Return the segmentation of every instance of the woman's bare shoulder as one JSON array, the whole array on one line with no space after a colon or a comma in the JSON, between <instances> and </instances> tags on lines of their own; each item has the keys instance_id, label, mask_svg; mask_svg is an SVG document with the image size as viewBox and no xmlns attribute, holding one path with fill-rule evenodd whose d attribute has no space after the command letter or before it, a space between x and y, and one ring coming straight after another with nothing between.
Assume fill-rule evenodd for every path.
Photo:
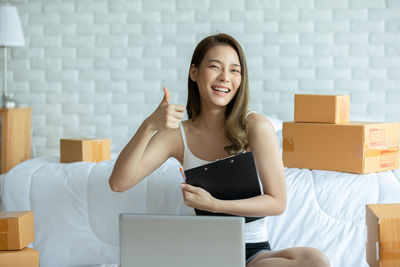
<instances>
[{"instance_id":1,"label":"woman's bare shoulder","mask_svg":"<svg viewBox=\"0 0 400 267\"><path fill-rule=\"evenodd\" d=\"M247 127L249 136L252 133L260 131L275 132L273 125L270 120L266 117L258 113L250 113L247 117Z\"/></svg>"},{"instance_id":2,"label":"woman's bare shoulder","mask_svg":"<svg viewBox=\"0 0 400 267\"><path fill-rule=\"evenodd\" d=\"M260 114L249 114L247 131L247 135L250 149L254 152L259 156L261 155L264 159L268 159L269 163L272 160L278 162L280 158L279 149L279 144L276 132L272 123L268 118Z\"/></svg>"}]
</instances>

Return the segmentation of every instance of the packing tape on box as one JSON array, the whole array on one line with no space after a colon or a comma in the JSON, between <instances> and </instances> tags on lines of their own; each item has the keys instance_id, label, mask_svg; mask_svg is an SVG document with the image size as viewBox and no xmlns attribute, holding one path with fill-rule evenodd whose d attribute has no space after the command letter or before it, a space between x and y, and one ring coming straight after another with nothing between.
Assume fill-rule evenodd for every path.
<instances>
[{"instance_id":1,"label":"packing tape on box","mask_svg":"<svg viewBox=\"0 0 400 267\"><path fill-rule=\"evenodd\" d=\"M0 233L0 250L8 250L8 233Z\"/></svg>"},{"instance_id":2,"label":"packing tape on box","mask_svg":"<svg viewBox=\"0 0 400 267\"><path fill-rule=\"evenodd\" d=\"M382 251L395 252L400 252L400 241L396 237L395 233L393 239L388 242L380 242L380 248Z\"/></svg>"},{"instance_id":3,"label":"packing tape on box","mask_svg":"<svg viewBox=\"0 0 400 267\"><path fill-rule=\"evenodd\" d=\"M381 251L380 255L380 261L383 261L381 262L387 261L400 260L400 251Z\"/></svg>"},{"instance_id":4,"label":"packing tape on box","mask_svg":"<svg viewBox=\"0 0 400 267\"><path fill-rule=\"evenodd\" d=\"M94 161L94 162L98 162L102 160L103 158L103 148L102 141L100 140L93 140L92 145L92 153Z\"/></svg>"},{"instance_id":5,"label":"packing tape on box","mask_svg":"<svg viewBox=\"0 0 400 267\"><path fill-rule=\"evenodd\" d=\"M0 223L0 250L8 250L8 228L9 228L8 224L8 220L1 220Z\"/></svg>"},{"instance_id":6,"label":"packing tape on box","mask_svg":"<svg viewBox=\"0 0 400 267\"><path fill-rule=\"evenodd\" d=\"M349 105L350 105L349 101L349 97L345 95L340 98L341 102L341 113L340 111L341 117L341 121L348 121L349 119Z\"/></svg>"},{"instance_id":7,"label":"packing tape on box","mask_svg":"<svg viewBox=\"0 0 400 267\"><path fill-rule=\"evenodd\" d=\"M283 151L289 152L293 152L294 150L294 142L292 138L284 138L283 141Z\"/></svg>"},{"instance_id":8,"label":"packing tape on box","mask_svg":"<svg viewBox=\"0 0 400 267\"><path fill-rule=\"evenodd\" d=\"M394 155L399 152L399 148L397 145L396 147L392 147L383 149L366 149L365 152L365 157L378 157L384 155L388 153L393 153L393 155Z\"/></svg>"}]
</instances>

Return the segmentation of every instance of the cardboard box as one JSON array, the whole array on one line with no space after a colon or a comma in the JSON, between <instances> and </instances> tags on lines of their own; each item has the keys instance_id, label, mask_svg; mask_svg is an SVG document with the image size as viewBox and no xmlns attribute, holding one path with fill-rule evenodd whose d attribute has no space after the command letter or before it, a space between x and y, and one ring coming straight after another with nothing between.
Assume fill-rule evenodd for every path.
<instances>
[{"instance_id":1,"label":"cardboard box","mask_svg":"<svg viewBox=\"0 0 400 267\"><path fill-rule=\"evenodd\" d=\"M370 267L389 267L400 266L400 204L371 204L366 206L367 243L366 246L366 259Z\"/></svg>"},{"instance_id":2,"label":"cardboard box","mask_svg":"<svg viewBox=\"0 0 400 267\"><path fill-rule=\"evenodd\" d=\"M39 255L38 251L30 248L23 248L25 249L14 251L0 251L0 266L5 267L39 267Z\"/></svg>"},{"instance_id":3,"label":"cardboard box","mask_svg":"<svg viewBox=\"0 0 400 267\"><path fill-rule=\"evenodd\" d=\"M112 159L111 158L111 150L110 139L60 139L60 163L67 163L80 161L93 162L98 162Z\"/></svg>"},{"instance_id":4,"label":"cardboard box","mask_svg":"<svg viewBox=\"0 0 400 267\"><path fill-rule=\"evenodd\" d=\"M344 123L349 122L350 106L350 95L323 95L301 94L295 94L295 107L294 120L297 122L309 122L332 123Z\"/></svg>"},{"instance_id":5,"label":"cardboard box","mask_svg":"<svg viewBox=\"0 0 400 267\"><path fill-rule=\"evenodd\" d=\"M289 122L284 122L283 127L283 158L284 166L295 168L302 168L349 172L356 173L367 173L383 171L399 168L399 123L353 122L342 124L303 123Z\"/></svg>"},{"instance_id":6,"label":"cardboard box","mask_svg":"<svg viewBox=\"0 0 400 267\"><path fill-rule=\"evenodd\" d=\"M33 242L35 238L34 227L34 217L32 211L23 211L19 212L0 212L0 250L19 250L24 248Z\"/></svg>"}]
</instances>

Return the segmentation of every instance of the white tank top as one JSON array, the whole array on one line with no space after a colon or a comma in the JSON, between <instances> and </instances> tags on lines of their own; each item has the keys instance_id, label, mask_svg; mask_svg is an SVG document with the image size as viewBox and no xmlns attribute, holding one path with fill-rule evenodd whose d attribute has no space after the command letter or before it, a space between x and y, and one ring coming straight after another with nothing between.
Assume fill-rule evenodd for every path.
<instances>
[{"instance_id":1,"label":"white tank top","mask_svg":"<svg viewBox=\"0 0 400 267\"><path fill-rule=\"evenodd\" d=\"M267 227L266 222L266 217L255 221L245 223L245 243L252 243L263 242L268 241ZM183 166L184 170L193 168L209 163L209 161L204 160L197 157L191 152L187 144L185 132L182 122L180 125L180 129L184 145L184 151Z\"/></svg>"}]
</instances>

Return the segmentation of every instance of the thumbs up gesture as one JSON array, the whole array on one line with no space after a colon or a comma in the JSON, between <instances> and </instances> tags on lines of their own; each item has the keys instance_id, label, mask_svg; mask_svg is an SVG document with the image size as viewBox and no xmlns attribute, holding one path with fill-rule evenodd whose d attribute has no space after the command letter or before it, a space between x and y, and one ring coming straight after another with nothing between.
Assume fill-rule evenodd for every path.
<instances>
[{"instance_id":1,"label":"thumbs up gesture","mask_svg":"<svg viewBox=\"0 0 400 267\"><path fill-rule=\"evenodd\" d=\"M179 105L169 104L170 96L170 91L165 87L163 88L164 96L161 102L157 108L149 118L151 123L155 130L159 130L164 129L168 130L171 129L177 129L181 120L184 116L183 112L185 111L185 106Z\"/></svg>"},{"instance_id":2,"label":"thumbs up gesture","mask_svg":"<svg viewBox=\"0 0 400 267\"><path fill-rule=\"evenodd\" d=\"M163 87L164 95L163 99L162 99L161 103L164 103L169 104L170 94L169 90L165 87Z\"/></svg>"}]
</instances>

